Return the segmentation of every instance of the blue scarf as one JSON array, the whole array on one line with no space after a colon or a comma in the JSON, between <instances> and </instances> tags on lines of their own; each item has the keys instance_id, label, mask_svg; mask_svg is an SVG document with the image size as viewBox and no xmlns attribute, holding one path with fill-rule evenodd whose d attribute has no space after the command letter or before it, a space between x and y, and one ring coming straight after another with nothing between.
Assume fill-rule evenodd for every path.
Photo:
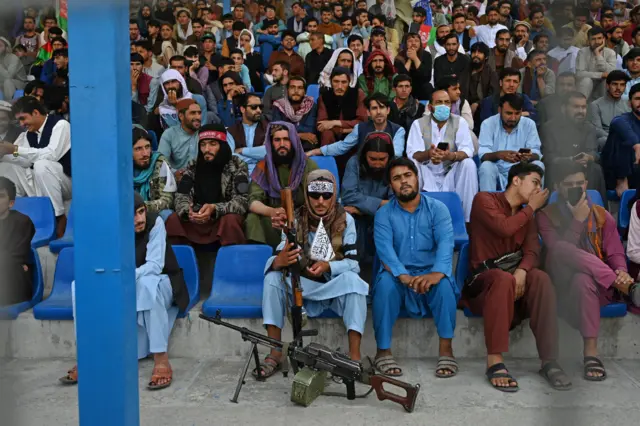
<instances>
[{"instance_id":1,"label":"blue scarf","mask_svg":"<svg viewBox=\"0 0 640 426\"><path fill-rule=\"evenodd\" d=\"M137 175L134 171L134 189L140 193L145 202L150 200L150 183L151 177L155 169L155 165L158 159L161 154L158 152L154 152L151 157L149 166L147 169L141 170Z\"/></svg>"}]
</instances>

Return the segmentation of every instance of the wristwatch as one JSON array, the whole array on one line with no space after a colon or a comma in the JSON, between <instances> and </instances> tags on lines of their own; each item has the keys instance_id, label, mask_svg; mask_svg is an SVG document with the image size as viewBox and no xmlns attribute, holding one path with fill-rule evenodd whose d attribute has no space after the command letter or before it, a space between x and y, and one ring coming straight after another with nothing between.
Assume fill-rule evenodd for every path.
<instances>
[{"instance_id":1,"label":"wristwatch","mask_svg":"<svg viewBox=\"0 0 640 426\"><path fill-rule=\"evenodd\" d=\"M13 157L17 158L19 155L19 151L18 153L19 147L17 144L14 149L13 156Z\"/></svg>"}]
</instances>

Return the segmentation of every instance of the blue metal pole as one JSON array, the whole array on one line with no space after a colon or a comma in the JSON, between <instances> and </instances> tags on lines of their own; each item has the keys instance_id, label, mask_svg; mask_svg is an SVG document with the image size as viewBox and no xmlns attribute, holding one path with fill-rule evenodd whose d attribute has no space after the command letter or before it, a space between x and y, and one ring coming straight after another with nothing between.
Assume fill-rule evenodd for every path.
<instances>
[{"instance_id":1,"label":"blue metal pole","mask_svg":"<svg viewBox=\"0 0 640 426\"><path fill-rule=\"evenodd\" d=\"M76 321L79 382L78 392L80 426L139 426L139 411L134 260L133 201L131 134L130 57L128 26L129 13L127 0L68 0L69 34L71 123L73 178L73 203L75 226Z\"/></svg>"},{"instance_id":2,"label":"blue metal pole","mask_svg":"<svg viewBox=\"0 0 640 426\"><path fill-rule=\"evenodd\" d=\"M223 11L225 14L231 12L231 0L223 0Z\"/></svg>"}]
</instances>

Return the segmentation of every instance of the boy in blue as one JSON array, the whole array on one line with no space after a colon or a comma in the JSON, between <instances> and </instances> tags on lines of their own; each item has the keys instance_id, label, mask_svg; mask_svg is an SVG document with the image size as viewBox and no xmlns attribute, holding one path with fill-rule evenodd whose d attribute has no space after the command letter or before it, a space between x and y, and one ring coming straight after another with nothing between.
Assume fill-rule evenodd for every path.
<instances>
[{"instance_id":1,"label":"boy in blue","mask_svg":"<svg viewBox=\"0 0 640 426\"><path fill-rule=\"evenodd\" d=\"M418 191L418 171L414 163L406 158L396 158L389 164L389 182L396 197L379 209L375 216L374 237L377 253L384 269L377 276L373 291L373 322L377 346L375 365L381 373L391 376L401 376L402 371L391 354L391 338L393 327L403 307L412 319L433 316L439 337L439 358L435 373L437 377L446 378L456 376L459 367L454 357L451 344L455 328L456 310L459 291L452 277L452 261L454 245L452 222L448 209L443 203Z\"/></svg>"}]
</instances>

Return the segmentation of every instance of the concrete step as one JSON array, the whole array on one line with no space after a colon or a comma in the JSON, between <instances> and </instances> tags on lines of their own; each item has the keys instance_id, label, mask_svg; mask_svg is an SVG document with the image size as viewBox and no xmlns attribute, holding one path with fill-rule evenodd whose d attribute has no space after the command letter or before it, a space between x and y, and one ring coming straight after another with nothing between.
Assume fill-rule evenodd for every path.
<instances>
[{"instance_id":1,"label":"concrete step","mask_svg":"<svg viewBox=\"0 0 640 426\"><path fill-rule=\"evenodd\" d=\"M0 342L7 342L0 350L0 357L24 359L43 359L65 357L75 357L76 349L73 323L69 321L40 321L35 319L30 310L20 315L17 320L0 322ZM237 332L199 318L200 308L199 304L191 312L189 317L177 321L171 336L169 353L172 357L235 360L245 356L250 347ZM602 320L599 343L601 355L608 358L629 359L640 359L640 317L629 314L622 318ZM438 338L433 320L400 319L395 326L392 350L396 356L403 358L422 358L437 356ZM458 310L456 331L453 343L456 356L464 358L476 358L485 356L485 349L482 319L466 317ZM316 328L319 333L318 337L307 341L317 341L330 347L348 349L348 343L342 319L311 319L305 328ZM510 356L520 358L537 358L535 342L527 321L511 332ZM569 357L581 356L582 342L578 333L561 320L560 325L561 355ZM362 344L363 354L374 355L376 347L370 311ZM260 332L264 332L261 319L229 320L229 322ZM285 326L284 339L290 339L290 327Z\"/></svg>"}]
</instances>

